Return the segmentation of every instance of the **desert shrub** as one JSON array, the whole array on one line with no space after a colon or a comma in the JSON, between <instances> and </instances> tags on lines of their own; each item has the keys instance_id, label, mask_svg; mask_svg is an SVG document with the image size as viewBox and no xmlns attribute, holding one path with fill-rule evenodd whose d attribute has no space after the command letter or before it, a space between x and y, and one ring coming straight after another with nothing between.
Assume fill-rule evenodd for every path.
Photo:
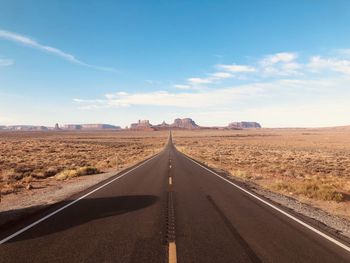
<instances>
[{"instance_id":1,"label":"desert shrub","mask_svg":"<svg viewBox=\"0 0 350 263\"><path fill-rule=\"evenodd\" d=\"M18 166L20 167L16 167L14 170L16 173L22 175L22 177L25 176L29 175L33 172L34 168L33 167L23 166Z\"/></svg>"},{"instance_id":2,"label":"desert shrub","mask_svg":"<svg viewBox=\"0 0 350 263\"><path fill-rule=\"evenodd\" d=\"M75 177L89 175L96 174L100 172L98 168L87 166L85 167L81 167L77 169L67 169L62 171L55 176L56 179L59 180L64 180L69 179Z\"/></svg>"},{"instance_id":3,"label":"desert shrub","mask_svg":"<svg viewBox=\"0 0 350 263\"><path fill-rule=\"evenodd\" d=\"M242 178L246 179L250 179L251 177L251 175L245 171L239 170L234 170L232 171L231 172L231 173L233 176Z\"/></svg>"},{"instance_id":4,"label":"desert shrub","mask_svg":"<svg viewBox=\"0 0 350 263\"><path fill-rule=\"evenodd\" d=\"M64 170L57 174L55 177L57 180L64 180L75 177L79 176L77 170L73 169L66 169L68 170Z\"/></svg>"},{"instance_id":5,"label":"desert shrub","mask_svg":"<svg viewBox=\"0 0 350 263\"><path fill-rule=\"evenodd\" d=\"M47 169L44 173L44 177L49 177L54 176L58 173L58 169L55 167L51 167Z\"/></svg>"},{"instance_id":6,"label":"desert shrub","mask_svg":"<svg viewBox=\"0 0 350 263\"><path fill-rule=\"evenodd\" d=\"M1 181L6 182L12 182L20 180L23 178L23 174L16 172L15 169L12 169L3 171L2 172L0 177Z\"/></svg>"},{"instance_id":7,"label":"desert shrub","mask_svg":"<svg viewBox=\"0 0 350 263\"><path fill-rule=\"evenodd\" d=\"M82 167L78 168L78 171L77 169L78 176L89 175L96 174L100 172L96 167L86 166L88 167Z\"/></svg>"},{"instance_id":8,"label":"desert shrub","mask_svg":"<svg viewBox=\"0 0 350 263\"><path fill-rule=\"evenodd\" d=\"M310 181L300 185L299 194L301 194L309 198L327 201L335 201L339 202L343 200L343 196L341 193L337 192L335 187L333 185L325 184L315 181Z\"/></svg>"},{"instance_id":9,"label":"desert shrub","mask_svg":"<svg viewBox=\"0 0 350 263\"><path fill-rule=\"evenodd\" d=\"M290 177L295 177L295 170L289 169L290 170L285 170L283 174L283 176Z\"/></svg>"},{"instance_id":10,"label":"desert shrub","mask_svg":"<svg viewBox=\"0 0 350 263\"><path fill-rule=\"evenodd\" d=\"M294 189L290 183L289 184L283 181L278 181L271 185L271 187L273 190L288 192L289 192L293 193Z\"/></svg>"},{"instance_id":11,"label":"desert shrub","mask_svg":"<svg viewBox=\"0 0 350 263\"><path fill-rule=\"evenodd\" d=\"M344 197L342 193L338 192L336 185L328 183L330 182L314 179L306 179L308 180L292 181L279 181L272 185L271 188L278 191L283 192L287 192L291 194L294 194L306 197L312 199L327 201L334 201L339 202L343 201Z\"/></svg>"}]
</instances>

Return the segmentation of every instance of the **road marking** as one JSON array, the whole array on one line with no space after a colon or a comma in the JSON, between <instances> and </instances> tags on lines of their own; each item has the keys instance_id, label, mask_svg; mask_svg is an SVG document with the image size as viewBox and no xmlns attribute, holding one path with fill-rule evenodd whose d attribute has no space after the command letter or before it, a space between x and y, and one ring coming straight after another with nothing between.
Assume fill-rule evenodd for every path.
<instances>
[{"instance_id":1,"label":"road marking","mask_svg":"<svg viewBox=\"0 0 350 263\"><path fill-rule=\"evenodd\" d=\"M169 258L168 262L171 263L175 263L177 262L176 247L176 243L174 242L169 242L169 246L168 250Z\"/></svg>"},{"instance_id":2,"label":"road marking","mask_svg":"<svg viewBox=\"0 0 350 263\"><path fill-rule=\"evenodd\" d=\"M173 168L172 167L171 163L169 166L169 169Z\"/></svg>"},{"instance_id":3,"label":"road marking","mask_svg":"<svg viewBox=\"0 0 350 263\"><path fill-rule=\"evenodd\" d=\"M172 185L172 177L169 177L169 185Z\"/></svg>"},{"instance_id":4,"label":"road marking","mask_svg":"<svg viewBox=\"0 0 350 263\"><path fill-rule=\"evenodd\" d=\"M350 247L329 236L310 225L304 222L290 214L286 212L274 205L266 201L255 194L252 193L242 187L223 177L192 159L185 155L184 154L185 157L201 167L215 175L221 179L232 185L242 191L249 195L265 204L270 207L288 217L298 223L302 225L312 231L323 237L329 241L337 245L342 248L348 252L350 252Z\"/></svg>"},{"instance_id":5,"label":"road marking","mask_svg":"<svg viewBox=\"0 0 350 263\"><path fill-rule=\"evenodd\" d=\"M158 154L157 154L151 158L145 161L133 168L119 176L91 191L75 200L60 208L47 215L40 219L23 228L9 236L1 240L0 239L0 244L2 244L15 237L28 230L33 227L49 218L67 208L81 200L90 195L110 184L115 181L123 177L133 171L152 160L160 154L159 152Z\"/></svg>"}]
</instances>

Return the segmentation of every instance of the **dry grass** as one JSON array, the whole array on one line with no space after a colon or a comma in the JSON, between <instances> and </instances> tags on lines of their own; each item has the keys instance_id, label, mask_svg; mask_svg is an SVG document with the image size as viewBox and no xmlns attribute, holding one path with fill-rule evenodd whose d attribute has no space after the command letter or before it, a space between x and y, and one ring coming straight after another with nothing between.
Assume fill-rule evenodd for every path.
<instances>
[{"instance_id":1,"label":"dry grass","mask_svg":"<svg viewBox=\"0 0 350 263\"><path fill-rule=\"evenodd\" d=\"M178 131L174 132L175 143L179 149L187 154L204 162L209 165L229 171L233 176L252 181L271 190L295 197L303 201L315 204L322 207L327 207L330 212L334 212L326 202L336 203L337 213L348 216L344 211L348 211L350 204L349 198L350 194L350 129L273 129L230 131ZM339 208L341 205L344 209Z\"/></svg>"},{"instance_id":2,"label":"dry grass","mask_svg":"<svg viewBox=\"0 0 350 263\"><path fill-rule=\"evenodd\" d=\"M94 174L108 171L114 169L121 169L148 157L161 150L166 140L167 132L119 132L0 132L0 193L4 195L30 188L29 185L34 182L45 182L46 178L52 177L58 180L66 180L74 177Z\"/></svg>"}]
</instances>

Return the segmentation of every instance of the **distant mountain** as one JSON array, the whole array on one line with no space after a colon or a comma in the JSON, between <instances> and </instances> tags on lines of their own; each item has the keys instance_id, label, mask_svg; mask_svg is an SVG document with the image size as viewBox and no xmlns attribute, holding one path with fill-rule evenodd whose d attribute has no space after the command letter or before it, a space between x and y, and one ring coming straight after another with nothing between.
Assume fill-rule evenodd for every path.
<instances>
[{"instance_id":1,"label":"distant mountain","mask_svg":"<svg viewBox=\"0 0 350 263\"><path fill-rule=\"evenodd\" d=\"M50 129L44 126L25 125L11 125L9 126L2 126L1 125L0 130L15 131L46 131Z\"/></svg>"},{"instance_id":2,"label":"distant mountain","mask_svg":"<svg viewBox=\"0 0 350 263\"><path fill-rule=\"evenodd\" d=\"M245 121L239 122L233 122L229 123L227 127L202 127L198 125L195 121L190 118L176 118L172 124L168 124L164 121L160 124L152 125L149 120L140 120L136 123L132 123L129 128L127 126L125 129L133 130L146 131L164 130L173 129L193 130L194 129L238 129L261 128L260 124L256 122L249 122ZM67 131L82 130L121 130L122 127L108 124L67 124L60 127L56 122L55 127L51 127L28 125L16 125L8 126L0 125L0 130L9 131L47 131L51 130L56 131L69 130Z\"/></svg>"},{"instance_id":3,"label":"distant mountain","mask_svg":"<svg viewBox=\"0 0 350 263\"><path fill-rule=\"evenodd\" d=\"M133 130L146 130L144 131L150 130L154 130L153 126L154 125L150 124L149 120L140 120L136 123L132 123L130 126L130 129Z\"/></svg>"},{"instance_id":4,"label":"distant mountain","mask_svg":"<svg viewBox=\"0 0 350 263\"><path fill-rule=\"evenodd\" d=\"M109 129L117 130L121 129L121 127L108 124L66 124L60 129L67 130L111 130ZM59 125L55 125L55 129L57 129Z\"/></svg>"},{"instance_id":5,"label":"distant mountain","mask_svg":"<svg viewBox=\"0 0 350 263\"><path fill-rule=\"evenodd\" d=\"M162 130L171 128L172 129L196 129L200 128L192 119L188 118L182 118L184 119L176 118L172 124L168 124L164 121L160 124L154 125L150 124L149 120L140 120L136 123L132 123L130 126L130 130Z\"/></svg>"},{"instance_id":6,"label":"distant mountain","mask_svg":"<svg viewBox=\"0 0 350 263\"><path fill-rule=\"evenodd\" d=\"M58 127L60 126L56 123L54 127L39 126L29 125L18 125L4 126L0 126L0 130L11 131L46 131L53 130L57 131L64 130L109 130L114 129L112 130L117 130L122 129L118 126L116 126L108 124L67 124L62 126L64 127Z\"/></svg>"},{"instance_id":7,"label":"distant mountain","mask_svg":"<svg viewBox=\"0 0 350 263\"><path fill-rule=\"evenodd\" d=\"M182 119L178 118L176 119L175 119L173 124L170 125L171 127L183 129L196 129L201 128L190 118L184 118Z\"/></svg>"},{"instance_id":8,"label":"distant mountain","mask_svg":"<svg viewBox=\"0 0 350 263\"><path fill-rule=\"evenodd\" d=\"M170 128L170 124L168 124L164 121L160 124L151 126L156 130L161 130L168 129Z\"/></svg>"},{"instance_id":9,"label":"distant mountain","mask_svg":"<svg viewBox=\"0 0 350 263\"><path fill-rule=\"evenodd\" d=\"M249 122L244 121L240 122L233 122L229 123L227 127L230 129L239 129L256 128L261 128L261 125L259 123L255 122Z\"/></svg>"}]
</instances>

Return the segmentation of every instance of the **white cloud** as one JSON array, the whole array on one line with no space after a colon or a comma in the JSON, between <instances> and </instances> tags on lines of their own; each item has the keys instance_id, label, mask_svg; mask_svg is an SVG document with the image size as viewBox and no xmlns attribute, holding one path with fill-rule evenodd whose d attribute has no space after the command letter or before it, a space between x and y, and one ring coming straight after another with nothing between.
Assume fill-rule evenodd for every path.
<instances>
[{"instance_id":1,"label":"white cloud","mask_svg":"<svg viewBox=\"0 0 350 263\"><path fill-rule=\"evenodd\" d=\"M14 63L15 62L11 59L1 59L0 57L0 67L4 67L13 65Z\"/></svg>"},{"instance_id":2,"label":"white cloud","mask_svg":"<svg viewBox=\"0 0 350 263\"><path fill-rule=\"evenodd\" d=\"M264 126L274 127L301 126L322 126L343 125L349 123L347 115L350 109L347 99L350 93L347 89L350 83L350 78L344 77L309 79L283 79L272 81L242 85L218 89L212 89L196 91L186 91L180 93L163 91L132 93L121 92L106 94L103 99L89 100L79 99L75 100L79 108L87 110L119 108L136 106L141 107L172 107L173 111L185 113L203 125L226 125L229 121L240 120L260 121ZM323 116L318 119L314 116Z\"/></svg>"},{"instance_id":3,"label":"white cloud","mask_svg":"<svg viewBox=\"0 0 350 263\"><path fill-rule=\"evenodd\" d=\"M228 106L250 100L261 99L266 96L273 95L282 91L286 92L289 87L292 90L316 86L319 87L328 87L329 83L321 81L323 83L303 80L295 80L284 79L271 82L255 83L219 89L190 92L174 93L166 91L159 91L140 93L133 93L121 92L106 94L104 99L89 100L79 99L74 99L74 101L84 106L91 105L95 108L102 107L120 107L137 105L160 106L171 106L184 108L221 107L224 105Z\"/></svg>"},{"instance_id":4,"label":"white cloud","mask_svg":"<svg viewBox=\"0 0 350 263\"><path fill-rule=\"evenodd\" d=\"M238 65L234 64L230 65L220 64L216 66L223 70L228 71L232 73L241 73L250 72L254 72L257 70L254 67L245 65Z\"/></svg>"},{"instance_id":5,"label":"white cloud","mask_svg":"<svg viewBox=\"0 0 350 263\"><path fill-rule=\"evenodd\" d=\"M260 121L265 127L298 127L307 126L312 127L350 124L350 119L346 116L350 109L348 99L350 95L350 60L336 57L324 58L318 56L310 57L307 63L299 63L297 54L286 52L265 56L263 60L258 60L251 65L216 65L216 69L220 66L221 71L214 71L203 78L187 78L188 83L184 85L179 84L173 85L178 91L159 91L130 93L122 92L107 94L101 99L91 100L80 99L75 101L80 109L118 108L125 107L141 107L147 111L158 111L160 107L168 107L174 112L180 112L188 115L203 125L226 125L229 121L240 120ZM249 83L249 78L245 79L245 85L238 85L221 88L216 85L215 89L203 88L202 84L208 84L224 81L232 76L238 77L240 75L254 76ZM254 69L251 74L245 74L249 68ZM332 74L322 74L328 72Z\"/></svg>"},{"instance_id":6,"label":"white cloud","mask_svg":"<svg viewBox=\"0 0 350 263\"><path fill-rule=\"evenodd\" d=\"M175 88L180 89L191 89L191 86L189 85L175 84L177 85L174 85Z\"/></svg>"},{"instance_id":7,"label":"white cloud","mask_svg":"<svg viewBox=\"0 0 350 263\"><path fill-rule=\"evenodd\" d=\"M314 72L318 72L322 70L328 70L338 72L345 74L350 74L350 60L343 60L335 58L330 58L326 59L322 58L319 56L313 56L312 58L311 56L308 66L309 69Z\"/></svg>"},{"instance_id":8,"label":"white cloud","mask_svg":"<svg viewBox=\"0 0 350 263\"><path fill-rule=\"evenodd\" d=\"M188 78L187 80L190 84L194 85L203 84L208 84L213 82L213 79L211 78L199 78L195 77L197 78Z\"/></svg>"},{"instance_id":9,"label":"white cloud","mask_svg":"<svg viewBox=\"0 0 350 263\"><path fill-rule=\"evenodd\" d=\"M233 77L234 76L230 73L226 72L216 72L212 74L213 77L219 79L224 79Z\"/></svg>"},{"instance_id":10,"label":"white cloud","mask_svg":"<svg viewBox=\"0 0 350 263\"><path fill-rule=\"evenodd\" d=\"M282 53L278 53L270 55L265 56L265 57L262 61L261 59L261 64L266 65L273 65L281 62L284 63L288 63L293 61L297 59L298 55L298 54L290 52L280 52Z\"/></svg>"},{"instance_id":11,"label":"white cloud","mask_svg":"<svg viewBox=\"0 0 350 263\"><path fill-rule=\"evenodd\" d=\"M282 76L297 75L301 74L300 70L303 66L295 61L298 57L298 53L286 52L281 52L283 53L278 53L270 55L265 56L262 60L259 61L260 69L261 73L266 77L277 76Z\"/></svg>"},{"instance_id":12,"label":"white cloud","mask_svg":"<svg viewBox=\"0 0 350 263\"><path fill-rule=\"evenodd\" d=\"M31 38L12 32L4 30L0 30L0 38L15 42L27 46L55 55L64 59L72 63L92 68L99 70L107 71L111 71L115 72L116 70L112 68L99 66L88 64L79 60L74 56L61 50L54 47L43 45Z\"/></svg>"}]
</instances>

